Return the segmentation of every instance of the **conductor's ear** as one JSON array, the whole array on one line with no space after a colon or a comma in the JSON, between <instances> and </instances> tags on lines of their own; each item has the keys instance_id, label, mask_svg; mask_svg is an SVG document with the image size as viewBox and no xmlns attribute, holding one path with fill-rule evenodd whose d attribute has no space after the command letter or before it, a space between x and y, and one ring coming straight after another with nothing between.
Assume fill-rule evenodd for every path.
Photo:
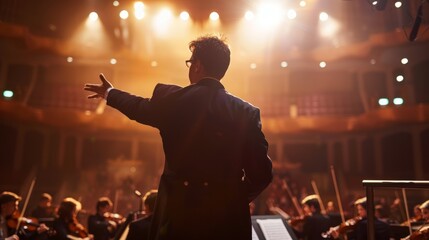
<instances>
[{"instance_id":1,"label":"conductor's ear","mask_svg":"<svg viewBox=\"0 0 429 240\"><path fill-rule=\"evenodd\" d=\"M204 67L198 59L195 63L195 67L194 68L196 72L201 72L204 68Z\"/></svg>"}]
</instances>

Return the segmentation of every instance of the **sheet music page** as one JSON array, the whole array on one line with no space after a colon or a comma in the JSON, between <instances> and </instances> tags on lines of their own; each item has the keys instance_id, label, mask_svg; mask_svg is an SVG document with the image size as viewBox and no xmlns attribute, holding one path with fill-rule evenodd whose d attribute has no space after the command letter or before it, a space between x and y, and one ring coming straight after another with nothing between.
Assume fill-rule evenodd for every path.
<instances>
[{"instance_id":1,"label":"sheet music page","mask_svg":"<svg viewBox=\"0 0 429 240\"><path fill-rule=\"evenodd\" d=\"M257 223L259 224L264 235L266 239L267 240L292 240L292 238L286 228L282 220L283 219L257 219Z\"/></svg>"},{"instance_id":2,"label":"sheet music page","mask_svg":"<svg viewBox=\"0 0 429 240\"><path fill-rule=\"evenodd\" d=\"M259 237L257 235L255 230L253 226L252 227L252 240L259 240Z\"/></svg>"}]
</instances>

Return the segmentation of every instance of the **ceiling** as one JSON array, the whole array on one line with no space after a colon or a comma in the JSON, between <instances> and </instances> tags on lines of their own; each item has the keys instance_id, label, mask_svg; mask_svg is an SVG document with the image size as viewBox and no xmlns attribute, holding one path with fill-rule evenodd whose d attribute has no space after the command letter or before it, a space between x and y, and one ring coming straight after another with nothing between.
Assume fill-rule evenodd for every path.
<instances>
[{"instance_id":1,"label":"ceiling","mask_svg":"<svg viewBox=\"0 0 429 240\"><path fill-rule=\"evenodd\" d=\"M69 41L75 38L82 30L82 26L91 11L97 11L101 22L107 45L99 45L92 39L86 38L85 43L79 42L83 49L94 49L85 53L89 54L97 50L110 54L126 51L138 52L145 56L159 57L171 57L171 53L175 53L178 44L186 44L195 36L211 32L220 32L228 36L239 51L251 56L259 54L258 50L289 54L297 51L302 52L312 51L322 48L339 48L368 41L375 34L399 31L400 36L406 41L414 21L417 9L421 1L416 0L402 1L402 7L398 9L394 7L394 1L379 1L386 3L384 9L379 10L370 3L373 1L321 0L306 0L306 7L301 7L298 0L276 1L237 0L233 1L221 0L208 0L202 1L196 0L144 1L146 14L145 18L139 21L131 17L125 21L121 21L118 15L121 10L127 10L131 12L134 1L120 1L117 7L113 6L112 1L100 0L2 0L0 4L0 21L5 24L23 26L31 35L57 41ZM248 9L257 13L261 3L270 3L275 4L286 14L291 9L296 10L297 16L294 20L283 20L270 31L266 31L271 26L259 28L256 23L249 23L244 28L242 24L244 14ZM176 21L163 33L159 33L159 27L154 27L151 21L155 18L155 14L163 7L169 7L174 17L178 16L181 11L185 10L189 12L192 22L188 28L181 28ZM336 29L333 34L321 37L319 15L323 11L328 13ZM211 11L217 11L220 16L220 26L212 27L206 22ZM424 12L429 10L429 4L423 4ZM428 16L423 15L423 23L427 22ZM94 35L100 31L91 31Z\"/></svg>"}]
</instances>

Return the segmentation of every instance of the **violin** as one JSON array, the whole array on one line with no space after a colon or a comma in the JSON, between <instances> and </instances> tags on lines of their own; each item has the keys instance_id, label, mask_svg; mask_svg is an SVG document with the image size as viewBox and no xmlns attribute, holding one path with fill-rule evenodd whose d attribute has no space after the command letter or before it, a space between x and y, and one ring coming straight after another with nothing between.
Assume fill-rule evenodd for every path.
<instances>
[{"instance_id":1,"label":"violin","mask_svg":"<svg viewBox=\"0 0 429 240\"><path fill-rule=\"evenodd\" d=\"M81 224L76 221L75 221L68 223L68 229L70 233L74 236L80 237L81 238L85 238L89 237L89 234L85 227Z\"/></svg>"},{"instance_id":2,"label":"violin","mask_svg":"<svg viewBox=\"0 0 429 240\"><path fill-rule=\"evenodd\" d=\"M305 219L305 216L299 216L297 217L293 217L289 219L289 224L292 226L296 226L303 223Z\"/></svg>"},{"instance_id":3,"label":"violin","mask_svg":"<svg viewBox=\"0 0 429 240\"><path fill-rule=\"evenodd\" d=\"M107 212L103 215L107 220L115 222L116 224L120 224L124 222L125 220L125 218L121 215L117 213L113 213Z\"/></svg>"},{"instance_id":4,"label":"violin","mask_svg":"<svg viewBox=\"0 0 429 240\"><path fill-rule=\"evenodd\" d=\"M401 226L409 226L411 223L411 225L419 223L419 222L425 220L420 216L415 216L417 217L410 218L410 219L405 221L401 223Z\"/></svg>"},{"instance_id":5,"label":"violin","mask_svg":"<svg viewBox=\"0 0 429 240\"><path fill-rule=\"evenodd\" d=\"M48 236L52 236L55 232L55 231L49 228L44 224L40 224L37 219L33 218L31 218L21 217L19 212L15 211L11 217L7 219L6 223L9 228L16 229L18 230L16 231L20 233L23 229L26 232L33 232L37 231L39 233L47 232ZM18 228L18 224L19 222L19 228L21 229L17 229Z\"/></svg>"},{"instance_id":6,"label":"violin","mask_svg":"<svg viewBox=\"0 0 429 240\"><path fill-rule=\"evenodd\" d=\"M404 240L428 240L429 238L429 227L425 227L421 229L418 229L420 230L414 232L410 235L403 239Z\"/></svg>"},{"instance_id":7,"label":"violin","mask_svg":"<svg viewBox=\"0 0 429 240\"><path fill-rule=\"evenodd\" d=\"M350 219L349 219L337 226L333 227L326 232L325 232L321 234L323 238L327 238L331 237L333 232L336 231L338 231L339 235L344 234L354 229L356 225L362 218L358 216Z\"/></svg>"},{"instance_id":8,"label":"violin","mask_svg":"<svg viewBox=\"0 0 429 240\"><path fill-rule=\"evenodd\" d=\"M20 227L24 229L24 230L33 231L37 230L37 229L40 225L37 220L37 219L21 217L19 213L20 212L16 212L10 217L12 218L7 219L7 225L8 227L13 229L17 229L18 225L18 223L20 223Z\"/></svg>"}]
</instances>

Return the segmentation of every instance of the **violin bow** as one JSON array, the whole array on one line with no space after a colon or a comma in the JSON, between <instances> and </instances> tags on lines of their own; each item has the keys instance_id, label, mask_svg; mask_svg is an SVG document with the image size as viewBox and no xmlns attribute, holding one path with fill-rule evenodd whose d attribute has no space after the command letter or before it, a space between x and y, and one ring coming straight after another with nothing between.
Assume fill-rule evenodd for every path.
<instances>
[{"instance_id":1,"label":"violin bow","mask_svg":"<svg viewBox=\"0 0 429 240\"><path fill-rule=\"evenodd\" d=\"M118 202L119 196L119 191L115 190L114 200L113 205L113 210L111 210L115 213L117 213Z\"/></svg>"},{"instance_id":2,"label":"violin bow","mask_svg":"<svg viewBox=\"0 0 429 240\"><path fill-rule=\"evenodd\" d=\"M334 186L337 200L340 212L341 218L343 223L345 223L345 218L341 200L338 188L337 181L334 168L332 164L330 167L330 168Z\"/></svg>"},{"instance_id":3,"label":"violin bow","mask_svg":"<svg viewBox=\"0 0 429 240\"><path fill-rule=\"evenodd\" d=\"M28 193L27 193L23 208L21 214L23 217L27 208L28 204L30 198L35 184L36 178L34 178L31 183L30 186ZM21 224L22 218L18 218L17 225L15 230L15 234L17 234L18 230L19 229Z\"/></svg>"},{"instance_id":4,"label":"violin bow","mask_svg":"<svg viewBox=\"0 0 429 240\"><path fill-rule=\"evenodd\" d=\"M317 197L321 210L322 214L326 214L326 210L322 200L315 181L313 179L311 182L313 189L314 193L318 196Z\"/></svg>"},{"instance_id":5,"label":"violin bow","mask_svg":"<svg viewBox=\"0 0 429 240\"><path fill-rule=\"evenodd\" d=\"M408 206L406 194L405 188L402 188L402 193L404 201L404 204L406 216L407 218L409 231L410 235L412 235L412 231L410 219L409 214L408 207L406 206Z\"/></svg>"},{"instance_id":6,"label":"violin bow","mask_svg":"<svg viewBox=\"0 0 429 240\"><path fill-rule=\"evenodd\" d=\"M303 216L304 214L302 209L298 203L297 198L293 195L288 186L287 182L284 179L283 181L283 185L292 201L299 215L299 216Z\"/></svg>"}]
</instances>

